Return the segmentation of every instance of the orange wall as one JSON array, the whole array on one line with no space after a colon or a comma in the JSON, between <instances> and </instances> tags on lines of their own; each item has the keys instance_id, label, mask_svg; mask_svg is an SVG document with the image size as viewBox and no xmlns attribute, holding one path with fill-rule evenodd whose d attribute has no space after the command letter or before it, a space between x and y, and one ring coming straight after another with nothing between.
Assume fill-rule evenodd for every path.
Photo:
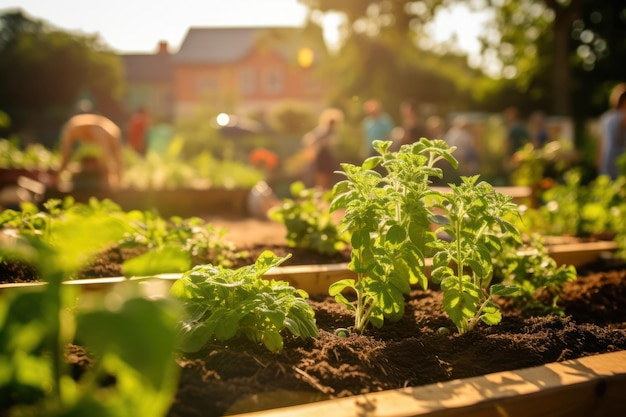
<instances>
[{"instance_id":1,"label":"orange wall","mask_svg":"<svg viewBox=\"0 0 626 417\"><path fill-rule=\"evenodd\" d=\"M210 93L222 97L228 96L250 101L267 100L318 100L322 98L323 92L321 87L315 88L318 83L312 80L312 70L300 68L294 63L288 62L279 54L270 50L258 47L238 62L233 64L211 65L193 65L177 64L174 73L174 93L176 101L186 103L199 101L202 97L201 85L203 77L211 79L210 83L215 89ZM264 87L263 74L270 70L280 69L283 75L283 91L279 94L268 92ZM254 69L256 87L254 93L244 95L240 88L240 72L241 68L250 68Z\"/></svg>"}]
</instances>

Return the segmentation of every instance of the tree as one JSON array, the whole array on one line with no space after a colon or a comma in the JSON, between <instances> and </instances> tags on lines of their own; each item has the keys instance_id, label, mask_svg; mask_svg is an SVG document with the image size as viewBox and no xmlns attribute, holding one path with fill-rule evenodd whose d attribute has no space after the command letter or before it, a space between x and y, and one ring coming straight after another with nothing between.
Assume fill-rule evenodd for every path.
<instances>
[{"instance_id":1,"label":"tree","mask_svg":"<svg viewBox=\"0 0 626 417\"><path fill-rule=\"evenodd\" d=\"M586 111L586 115L597 115L606 110L608 103L607 99L610 91L617 83L626 81L623 66L623 61L626 54L626 3L607 0L586 2L583 7L581 19L576 21L572 24L572 47L573 59L575 63L573 74L575 84L573 90L574 116L579 117Z\"/></svg>"},{"instance_id":2,"label":"tree","mask_svg":"<svg viewBox=\"0 0 626 417\"><path fill-rule=\"evenodd\" d=\"M579 119L597 115L599 109L606 108L606 98L612 85L623 80L621 68L626 46L623 40L626 36L626 4L609 0L486 0L496 13L492 32L484 38L484 53L497 56L502 63L504 77L513 80L521 91L527 93L534 99L549 99L552 114L573 116Z\"/></svg>"},{"instance_id":3,"label":"tree","mask_svg":"<svg viewBox=\"0 0 626 417\"><path fill-rule=\"evenodd\" d=\"M472 92L475 98L492 100L491 105L511 105L505 101L515 99L515 104L524 109L543 108L556 115L567 115L582 119L595 115L606 106L606 97L611 86L624 79L620 72L626 47L626 3L612 0L473 0L469 2L465 0L354 0L338 2L331 0L299 0L310 8L312 17L321 12L338 11L345 15L346 23L343 29L344 42L348 42L355 33L379 38L393 32L400 36L409 37L418 45L427 33L427 23L431 21L438 11L455 4L468 4L472 9L491 12L493 19L482 39L483 45L481 69L494 80L489 81L469 72L470 79L477 79ZM393 51L397 48L390 43Z\"/></svg>"},{"instance_id":4,"label":"tree","mask_svg":"<svg viewBox=\"0 0 626 417\"><path fill-rule=\"evenodd\" d=\"M520 91L528 94L531 102L540 103L548 96L552 114L571 115L571 101L570 94L571 86L570 51L569 38L571 25L581 14L581 5L585 0L487 0L485 7L491 7L494 11L495 18L491 25L491 30L482 38L483 48L483 56L495 58L501 65L501 76L514 82ZM550 78L545 78L544 74L550 74Z\"/></svg>"},{"instance_id":5,"label":"tree","mask_svg":"<svg viewBox=\"0 0 626 417\"><path fill-rule=\"evenodd\" d=\"M419 39L424 37L424 25L431 21L437 9L445 4L445 0L430 0L421 2L378 0L355 0L338 2L330 0L301 0L309 9L309 25L318 25L320 13L339 12L345 16L345 22L342 27L342 40L339 52L332 56L325 70L325 78L332 80L329 96L330 103L344 108L352 106L356 98L358 103L373 97L381 100L385 109L397 116L399 103L408 97L414 98L438 112L446 110L467 108L473 101L471 92L473 80L482 75L468 67L465 56L454 53L443 56L419 47Z\"/></svg>"},{"instance_id":6,"label":"tree","mask_svg":"<svg viewBox=\"0 0 626 417\"><path fill-rule=\"evenodd\" d=\"M114 118L117 114L117 104L122 92L122 68L120 59L101 42L98 36L72 34L52 27L43 22L26 17L21 11L11 11L0 16L0 109L8 114L12 122L10 131L44 139L57 140L59 126L73 113L80 94L87 90L94 98L100 111Z\"/></svg>"}]
</instances>

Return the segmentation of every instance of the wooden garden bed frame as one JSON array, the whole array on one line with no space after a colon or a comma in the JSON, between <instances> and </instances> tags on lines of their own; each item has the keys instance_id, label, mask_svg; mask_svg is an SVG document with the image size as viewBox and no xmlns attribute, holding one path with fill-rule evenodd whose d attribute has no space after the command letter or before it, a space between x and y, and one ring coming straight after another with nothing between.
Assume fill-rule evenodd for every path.
<instances>
[{"instance_id":1,"label":"wooden garden bed frame","mask_svg":"<svg viewBox=\"0 0 626 417\"><path fill-rule=\"evenodd\" d=\"M287 281L296 288L302 289L311 294L325 294L332 283L345 278L355 278L355 274L349 270L347 263L332 264L291 266L285 266L274 268L266 273L265 278ZM549 253L554 258L558 265L573 265L577 267L599 259L605 254L617 250L617 244L613 241L598 241L594 242L571 243L549 246ZM181 277L183 273L163 273L150 278L138 278L114 277L73 280L65 281L65 285L78 285L85 291L98 290L104 290L115 284L129 280L141 280L147 285L151 285L155 288L161 287L165 292L173 282ZM0 292L14 288L18 288L41 285L46 283L33 282L29 283L0 284ZM430 275L431 259L426 259L426 275Z\"/></svg>"},{"instance_id":2,"label":"wooden garden bed frame","mask_svg":"<svg viewBox=\"0 0 626 417\"><path fill-rule=\"evenodd\" d=\"M318 417L322 415L334 416L375 417L410 417L414 416L437 417L449 416L460 417L476 417L480 416L507 417L538 415L554 417L613 416L626 415L626 403L622 400L626 389L626 350L513 371L502 372L416 387L385 391L237 415L236 417ZM312 294L326 294L330 284L340 279L354 277L354 273L347 269L347 263L336 264L276 267L267 273L265 278L284 280ZM180 273L160 275L147 279L116 277L66 281L64 285L78 285L82 291L106 291L113 285L127 281L142 280L146 293L159 296L167 293L172 283L181 277ZM565 244L550 247L550 253L558 264L571 264L578 266L598 259L605 253L616 249L616 242L596 242ZM46 283L0 284L0 291L42 285Z\"/></svg>"},{"instance_id":3,"label":"wooden garden bed frame","mask_svg":"<svg viewBox=\"0 0 626 417\"><path fill-rule=\"evenodd\" d=\"M415 387L385 391L287 407L236 415L236 417L318 417L323 416L344 417L417 417L441 417L445 416L464 417L506 417L548 416L552 417L621 416L626 415L626 403L623 398L626 391L626 351L619 351L512 371L501 372Z\"/></svg>"}]
</instances>

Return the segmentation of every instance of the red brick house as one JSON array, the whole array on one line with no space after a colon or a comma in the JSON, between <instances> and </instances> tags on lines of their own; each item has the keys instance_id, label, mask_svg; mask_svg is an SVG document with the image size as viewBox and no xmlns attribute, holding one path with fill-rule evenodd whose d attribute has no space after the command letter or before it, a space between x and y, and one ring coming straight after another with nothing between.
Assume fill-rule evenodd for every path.
<instances>
[{"instance_id":1,"label":"red brick house","mask_svg":"<svg viewBox=\"0 0 626 417\"><path fill-rule=\"evenodd\" d=\"M128 54L121 56L125 73L125 78L127 89L124 101L125 110L129 114L133 112L140 106L147 106L152 114L170 121L174 113L173 75L172 56L169 52L167 43L160 41L157 53L153 54Z\"/></svg>"},{"instance_id":2,"label":"red brick house","mask_svg":"<svg viewBox=\"0 0 626 417\"><path fill-rule=\"evenodd\" d=\"M159 53L152 55L123 55L128 87L127 102L136 105L138 100L144 98L153 112L165 111L174 118L191 113L200 103L208 103L217 111L245 113L270 110L274 106L285 101L295 101L309 104L313 110L320 110L324 104L324 87L315 77L316 64L325 54L321 35L317 38L300 28L190 28L179 50L174 55L167 52L162 44Z\"/></svg>"}]
</instances>

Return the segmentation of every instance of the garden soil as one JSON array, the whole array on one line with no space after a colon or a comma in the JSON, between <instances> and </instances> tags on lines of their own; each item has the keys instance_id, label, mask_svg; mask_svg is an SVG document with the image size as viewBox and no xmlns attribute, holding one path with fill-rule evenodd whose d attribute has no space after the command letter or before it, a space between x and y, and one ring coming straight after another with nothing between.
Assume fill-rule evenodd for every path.
<instances>
[{"instance_id":1,"label":"garden soil","mask_svg":"<svg viewBox=\"0 0 626 417\"><path fill-rule=\"evenodd\" d=\"M272 354L262 346L243 340L227 343L212 343L198 353L181 356L178 361L182 369L179 390L168 417L216 416L240 413L410 386L416 386L501 371L512 370L602 353L626 349L626 265L607 261L579 269L579 279L565 287L561 302L566 316L533 317L504 304L502 324L495 326L480 326L473 332L460 337L441 307L441 293L436 289L413 291L407 299L405 314L399 322L387 323L380 329L370 328L362 335L352 334L347 339L334 336L334 329L351 326L353 319L343 306L325 295L311 295L310 303L314 309L320 333L319 338L306 340L288 339L281 354ZM284 248L284 229L274 223L249 221L245 224L223 223L229 231L228 238L251 249L250 258L255 260L254 249L261 250L268 246L282 257ZM311 254L310 263L305 260L307 253L294 252L295 263L314 264L324 261ZM440 328L448 328L450 335L442 335Z\"/></svg>"},{"instance_id":2,"label":"garden soil","mask_svg":"<svg viewBox=\"0 0 626 417\"><path fill-rule=\"evenodd\" d=\"M346 338L335 337L334 330L352 325L352 316L329 296L311 294L310 303L315 311L320 334L318 338L306 340L287 338L282 353L272 354L263 347L246 340L236 340L225 343L211 343L199 352L178 356L181 373L179 388L168 417L206 417L227 415L411 386L415 386L517 369L608 352L626 350L626 265L608 260L578 268L579 280L565 285L561 300L565 316L537 317L503 303L503 321L497 326L480 325L467 335L459 336L441 308L441 294L437 289L415 290L407 297L406 312L400 321L385 324L381 329L368 328L363 335L353 334ZM345 262L346 252L331 260L306 252L285 248L283 225L254 220L221 223L228 231L227 237L239 247L249 249L247 262L253 262L261 250L270 249L280 256L293 252L290 264L313 264L323 262ZM91 361L82 348L74 346L68 352L68 360L77 368L88 366ZM106 260L100 260L100 266L105 269ZM443 334L442 328L448 329L450 335Z\"/></svg>"}]
</instances>

